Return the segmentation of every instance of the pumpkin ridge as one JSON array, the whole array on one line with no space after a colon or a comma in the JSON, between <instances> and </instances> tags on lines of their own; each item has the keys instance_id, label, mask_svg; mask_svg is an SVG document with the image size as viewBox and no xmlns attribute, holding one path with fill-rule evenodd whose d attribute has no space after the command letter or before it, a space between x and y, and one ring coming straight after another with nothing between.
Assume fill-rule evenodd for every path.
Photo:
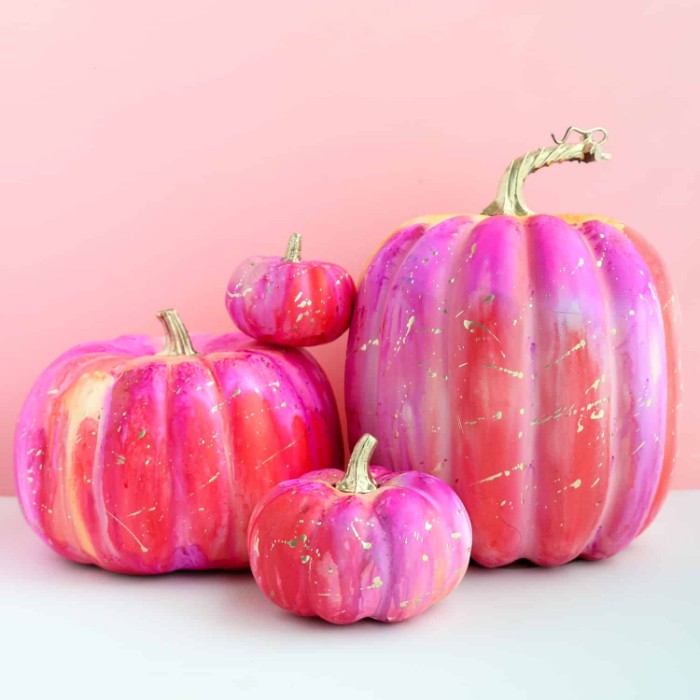
<instances>
[{"instance_id":1,"label":"pumpkin ridge","mask_svg":"<svg viewBox=\"0 0 700 700\"><path fill-rule=\"evenodd\" d=\"M598 265L598 255L585 231L587 225L592 222L600 222L619 228L616 221L607 217L580 214L582 215L565 215L561 217L568 225L575 229L589 252L589 261L593 266L600 295L603 300L602 308L604 316L603 326L608 336L605 341L610 371L605 374L605 384L609 388L608 409L609 417L607 433L610 437L607 455L607 463L602 467L600 481L604 489L599 499L602 503L596 523L592 529L584 546L576 554L577 558L587 558L586 553L591 546L604 521L606 507L611 501L611 495L619 470L616 464L616 456L620 451L618 436L619 432L614 428L612 417L618 415L620 409L617 365L616 354L611 345L609 334L614 326L614 320L610 301L612 294L608 280L603 270L602 265Z\"/></svg>"},{"instance_id":2,"label":"pumpkin ridge","mask_svg":"<svg viewBox=\"0 0 700 700\"><path fill-rule=\"evenodd\" d=\"M590 324L606 313L606 299L590 247L576 228L558 217L535 215L527 219L530 248L530 277L534 291L532 315L533 341L536 354L533 383L538 408L530 429L534 436L534 488L537 500L533 515L538 528L537 536L531 534L529 559L540 565L556 565L575 558L584 549L600 518L590 488L597 472L596 465L608 455L609 446L590 435L603 424L609 427L613 414L608 401L595 416L597 398L587 398L586 393L597 377L609 373L611 360L606 339L596 340L597 327ZM600 326L607 327L604 319Z\"/></svg>"},{"instance_id":3,"label":"pumpkin ridge","mask_svg":"<svg viewBox=\"0 0 700 700\"><path fill-rule=\"evenodd\" d=\"M533 275L533 239L530 235L528 224L529 217L524 217L520 226L524 252L522 263L527 287L527 297L521 305L522 317L521 322L523 327L522 338L526 360L525 379L534 390L530 392L533 396L532 403L523 405L525 420L525 424L530 423L540 415L539 394L537 390L535 358L530 346L534 341L536 310L532 302L534 298L534 290L532 286ZM520 547L515 559L508 559L505 564L523 558L531 561L533 545L533 528L527 525L535 521L537 505L536 481L537 477L536 452L536 434L532 429L528 430L523 429L523 445L520 464L524 464L521 498L521 513L518 522L520 537Z\"/></svg>"},{"instance_id":4,"label":"pumpkin ridge","mask_svg":"<svg viewBox=\"0 0 700 700\"><path fill-rule=\"evenodd\" d=\"M68 417L65 444L66 453L64 469L64 490L69 500L65 507L67 511L73 514L71 520L78 550L83 556L97 565L99 558L93 537L89 534L91 529L88 523L96 521L94 510L97 485L93 476L93 468L99 452L100 436L105 422L92 417L96 431L92 463L85 466L92 487L80 499L78 490L72 487L72 482L86 477L76 473L78 450L83 447L84 439L78 445L77 436L83 434L82 427L89 419L87 412L89 405L89 394L80 400L86 414L78 420L66 408L65 412ZM99 388L105 389L99 398L99 412L103 415L109 415L109 407L115 380L112 372L104 372L105 383ZM89 375L83 375L74 382L68 390L74 399L73 394L77 394L84 384L91 384L93 392L95 371Z\"/></svg>"},{"instance_id":5,"label":"pumpkin ridge","mask_svg":"<svg viewBox=\"0 0 700 700\"><path fill-rule=\"evenodd\" d=\"M346 352L345 396L354 393L352 383L358 379L347 372L347 359L358 352L370 352L369 361L373 363L377 362L381 346L376 349L370 344L375 339L379 344L384 333L388 309L387 298L394 286L405 260L410 254L416 242L425 235L426 229L416 225L415 227L399 228L389 238L386 245L376 257L372 259L358 287L358 299L370 283L375 286L374 280L370 281L369 273L387 261L394 266L389 276L381 282L376 296L374 313L371 318L371 327L362 327L367 336L359 337L356 329L364 320L365 309L359 310L356 304L351 323ZM370 386L366 386L360 397L359 413L364 414L366 406L371 406L371 412L375 415L379 407L381 372L377 371L375 380ZM351 444L356 443L364 431L357 423L368 419L360 415L354 415L358 408L356 405L348 414L348 438ZM379 458L385 453L381 439L375 459L394 470L393 461L387 457ZM399 251L395 252L390 246L403 236L408 239L400 243ZM378 434L378 429L372 420L368 428ZM399 259L395 261L398 252ZM417 233L415 239L411 238Z\"/></svg>"},{"instance_id":6,"label":"pumpkin ridge","mask_svg":"<svg viewBox=\"0 0 700 700\"><path fill-rule=\"evenodd\" d=\"M680 318L680 312L666 266L653 245L630 227L625 227L623 232L638 251L648 267L656 291L658 302L661 307L663 322L667 361L667 371L669 379L667 386L667 421L663 462L657 490L646 518L639 532L640 535L653 520L667 496L672 479L677 457L678 436L678 416L682 391L679 378L680 374L680 359L678 349L677 329ZM670 310L666 311L669 305L673 305Z\"/></svg>"},{"instance_id":7,"label":"pumpkin ridge","mask_svg":"<svg viewBox=\"0 0 700 700\"><path fill-rule=\"evenodd\" d=\"M493 566L517 559L523 546L521 520L524 509L522 494L530 475L523 470L527 459L527 445L515 436L522 415L515 415L517 406L527 406L527 383L520 358L527 350L523 319L515 318L513 325L501 325L511 321L510 312L524 317L523 289L514 293L507 282L514 275L518 287L523 287L527 279L521 272L527 255L524 227L521 219L503 215L478 221L463 242L462 259L469 250L468 261L460 275L454 272L456 291L463 302L466 315L454 314L448 329L453 327L463 340L451 362L467 365L462 398L454 396L454 406L462 415L450 439L455 457L452 478L447 482L453 484L470 514L477 521L493 523L492 528L505 551L495 551L494 535L486 536L486 527L474 531L474 558L483 566ZM511 433L510 440L499 434L503 429ZM509 493L498 497L501 488Z\"/></svg>"},{"instance_id":8,"label":"pumpkin ridge","mask_svg":"<svg viewBox=\"0 0 700 700\"><path fill-rule=\"evenodd\" d=\"M650 511L663 469L666 435L664 413L646 418L646 412L657 410L656 405L664 403L668 387L663 371L654 387L653 398L645 407L638 403L647 391L638 386L642 373L652 368L644 368L645 356L637 356L635 347L623 355L619 349L612 353L614 364L613 381L615 414L618 422L611 436L611 464L609 485L599 526L583 553L587 559L613 555L638 535ZM620 300L618 270L612 267L608 259L623 258L628 267L633 256L635 268L647 282L646 290L648 299L639 294L640 300L629 291L631 303L637 303L639 308L630 310L626 321L629 325L623 341L618 341L619 331L612 343L633 344L628 336L637 337L637 344L647 345L659 337L659 324L663 330L663 318L654 281L644 258L624 232L603 222L590 222L582 224L583 237L604 235L607 242L601 257L608 256L600 270L606 287L606 298ZM622 431L635 427L635 433L647 433L657 420L663 421L663 428L658 431L657 447L643 439L639 446L631 444L633 437ZM642 461L646 455L637 453L644 448L654 451L648 461ZM623 393L636 403L627 408L622 400ZM667 367L665 337L663 347L658 350L664 354L662 366ZM653 377L647 375L643 384L648 387ZM606 304L606 310L609 314L616 309ZM599 227L607 227L605 234L598 231ZM609 319L609 327L613 328L613 321Z\"/></svg>"},{"instance_id":9,"label":"pumpkin ridge","mask_svg":"<svg viewBox=\"0 0 700 700\"><path fill-rule=\"evenodd\" d=\"M40 500L45 503L47 498L52 505L43 512L42 529L57 545L58 550L73 560L96 563L97 559L92 557L80 546L72 518L63 517L68 511L65 502L65 493L69 487L68 483L73 455L68 452L68 444L61 444L60 439L69 414L70 400L79 379L86 374L105 373L113 378L114 364L119 361L119 356L96 353L87 358L85 363L77 365L61 363L57 365L61 373L59 394L49 410L43 409L52 416L48 419L47 450L51 477L40 479L43 493ZM59 536L59 527L63 528L65 538ZM65 362L71 360L67 352ZM100 413L104 414L104 408L102 404ZM59 497L64 502L58 503ZM63 514L60 518L57 513Z\"/></svg>"},{"instance_id":10,"label":"pumpkin ridge","mask_svg":"<svg viewBox=\"0 0 700 700\"><path fill-rule=\"evenodd\" d=\"M235 523L238 510L235 499L235 474L233 452L234 440L233 436L234 424L230 403L231 399L226 399L223 385L215 364L210 355L201 354L197 359L207 370L213 382L214 380L219 402L210 409L219 414L221 424L220 428L224 436L222 443L222 450L226 467L227 499L228 504L226 530L223 548L230 558L239 557L239 552L235 552L235 544L233 534L233 523Z\"/></svg>"}]
</instances>

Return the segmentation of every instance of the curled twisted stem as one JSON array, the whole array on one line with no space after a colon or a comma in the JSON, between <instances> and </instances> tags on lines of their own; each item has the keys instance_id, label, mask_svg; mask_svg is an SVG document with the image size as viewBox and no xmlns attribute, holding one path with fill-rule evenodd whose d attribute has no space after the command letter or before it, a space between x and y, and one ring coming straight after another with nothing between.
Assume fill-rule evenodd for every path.
<instances>
[{"instance_id":1,"label":"curled twisted stem","mask_svg":"<svg viewBox=\"0 0 700 700\"><path fill-rule=\"evenodd\" d=\"M482 213L489 216L502 214L516 216L526 216L535 213L527 207L523 198L523 186L527 177L538 170L557 163L572 162L576 161L585 163L612 158L608 153L603 152L602 145L607 139L607 131L601 127L588 130L583 130L576 127L569 127L560 141L552 134L555 145L538 149L527 153L511 162L501 179L496 198ZM575 133L583 137L577 142L568 142L571 133ZM597 133L600 138L594 138Z\"/></svg>"}]
</instances>

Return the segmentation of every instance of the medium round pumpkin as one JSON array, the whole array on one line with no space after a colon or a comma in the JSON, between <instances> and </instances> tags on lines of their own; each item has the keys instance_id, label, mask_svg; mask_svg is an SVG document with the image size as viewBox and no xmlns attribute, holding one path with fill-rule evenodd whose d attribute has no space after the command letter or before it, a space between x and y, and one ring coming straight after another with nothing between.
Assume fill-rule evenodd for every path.
<instances>
[{"instance_id":1,"label":"medium round pumpkin","mask_svg":"<svg viewBox=\"0 0 700 700\"><path fill-rule=\"evenodd\" d=\"M40 377L22 408L15 440L15 475L20 504L31 527L58 553L75 561L94 564L114 571L139 574L161 573L178 569L239 568L248 565L246 537L249 516L260 497L276 483L322 465L341 463L342 451L336 407L328 381L316 362L303 350L263 348L242 335L194 336L194 346L176 313L171 310L159 314L167 329L166 342L144 336L123 336L112 341L81 344L58 358Z\"/></svg>"},{"instance_id":2,"label":"medium round pumpkin","mask_svg":"<svg viewBox=\"0 0 700 700\"><path fill-rule=\"evenodd\" d=\"M348 272L340 266L325 262L301 260L301 236L295 233L290 238L286 254L282 257L265 257L257 256L246 259L233 273L226 294L226 304L231 317L240 330L258 340L268 343L287 346L311 346L330 342L346 331L349 325L356 292L354 283Z\"/></svg>"},{"instance_id":3,"label":"medium round pumpkin","mask_svg":"<svg viewBox=\"0 0 700 700\"><path fill-rule=\"evenodd\" d=\"M301 616L318 616L332 623L345 624L367 617L387 622L399 622L421 613L446 596L462 579L468 566L471 543L470 523L463 506L454 492L439 479L416 472L395 473L382 467L367 466L377 441L370 435L364 435L355 447L345 474L338 469L324 469L277 485L261 501L251 518L249 536L251 568L257 582L267 597L281 607Z\"/></svg>"},{"instance_id":4,"label":"medium round pumpkin","mask_svg":"<svg viewBox=\"0 0 700 700\"><path fill-rule=\"evenodd\" d=\"M534 215L523 203L521 189L527 173L565 160L588 162L607 157L596 129L583 135L579 143L558 142L513 161L504 175L497 199L482 215L428 216L404 224L388 240L370 264L361 282L348 345L346 371L347 412L351 439L369 430L380 438L380 462L396 469L412 467L441 477L456 489L468 509L474 528L474 560L495 567L524 557L541 565L557 565L579 556L597 560L618 553L652 521L667 492L676 450L676 408L680 397L675 328L677 307L665 268L653 248L628 226L599 215Z\"/></svg>"}]
</instances>

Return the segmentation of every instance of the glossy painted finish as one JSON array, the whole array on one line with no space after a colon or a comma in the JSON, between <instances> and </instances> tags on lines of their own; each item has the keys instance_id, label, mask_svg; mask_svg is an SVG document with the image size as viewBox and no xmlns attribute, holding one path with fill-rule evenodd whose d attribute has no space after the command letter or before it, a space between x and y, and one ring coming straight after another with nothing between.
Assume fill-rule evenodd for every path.
<instances>
[{"instance_id":1,"label":"glossy painted finish","mask_svg":"<svg viewBox=\"0 0 700 700\"><path fill-rule=\"evenodd\" d=\"M311 346L329 342L340 336L349 326L356 293L355 284L348 272L338 265L317 261L288 260L284 258L255 256L244 260L233 273L226 294L226 304L231 317L241 331L260 341L287 346Z\"/></svg>"},{"instance_id":2,"label":"glossy painted finish","mask_svg":"<svg viewBox=\"0 0 700 700\"><path fill-rule=\"evenodd\" d=\"M363 494L346 494L335 488L344 472L327 468L275 486L262 500L251 518L249 537L251 568L258 584L267 597L282 608L302 616L318 616L332 623L345 624L367 617L387 622L402 621L421 613L443 598L462 580L468 565L471 546L471 527L463 506L454 492L438 479L416 472L395 473L380 467L371 467L370 472L379 484L377 490Z\"/></svg>"},{"instance_id":3,"label":"glossy painted finish","mask_svg":"<svg viewBox=\"0 0 700 700\"><path fill-rule=\"evenodd\" d=\"M677 307L665 269L652 247L627 227L604 218L536 215L530 217L436 216L412 221L396 231L374 258L361 283L350 333L346 369L346 395L350 440L367 430L379 437L378 461L397 470L406 466L439 476L454 487L467 507L474 527L474 559L483 565L500 566L523 557L542 565L558 565L580 556L597 560L619 552L651 522L667 492L676 450L676 410L680 395L675 328Z\"/></svg>"},{"instance_id":4,"label":"glossy painted finish","mask_svg":"<svg viewBox=\"0 0 700 700\"><path fill-rule=\"evenodd\" d=\"M265 348L238 333L219 337L192 336L198 355L186 357L157 355L163 340L129 335L112 341L80 345L60 357L40 377L26 401L20 417L15 439L15 478L21 506L30 525L56 552L75 561L94 564L114 571L139 574L161 573L179 569L238 568L247 566L246 532L250 513L262 495L276 483L320 466L342 462L342 449L337 411L327 379L315 361L302 350Z\"/></svg>"}]
</instances>

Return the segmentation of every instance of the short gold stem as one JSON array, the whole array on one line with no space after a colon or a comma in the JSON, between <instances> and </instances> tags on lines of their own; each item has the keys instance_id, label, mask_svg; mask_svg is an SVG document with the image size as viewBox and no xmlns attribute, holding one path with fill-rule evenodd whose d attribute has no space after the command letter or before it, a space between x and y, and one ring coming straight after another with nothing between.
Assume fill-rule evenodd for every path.
<instances>
[{"instance_id":1,"label":"short gold stem","mask_svg":"<svg viewBox=\"0 0 700 700\"><path fill-rule=\"evenodd\" d=\"M283 258L284 261L293 262L301 262L301 248L302 238L299 233L293 233L289 239L286 252Z\"/></svg>"},{"instance_id":2,"label":"short gold stem","mask_svg":"<svg viewBox=\"0 0 700 700\"><path fill-rule=\"evenodd\" d=\"M187 330L178 313L174 308L158 311L157 316L161 321L166 331L166 344L164 350L159 354L165 356L192 356L197 354L192 345L190 337Z\"/></svg>"},{"instance_id":3,"label":"short gold stem","mask_svg":"<svg viewBox=\"0 0 700 700\"><path fill-rule=\"evenodd\" d=\"M541 148L530 152L511 162L501 179L496 198L482 213L488 216L498 215L525 216L535 213L528 208L523 199L523 186L527 177L538 170L553 164L576 161L585 163L612 158L609 154L602 152L602 145L607 138L607 132L601 128L583 130L570 126L562 139L558 140L552 136L557 146ZM566 140L572 131L582 136L582 140L577 143L570 143ZM596 140L593 135L599 132L603 136Z\"/></svg>"},{"instance_id":4,"label":"short gold stem","mask_svg":"<svg viewBox=\"0 0 700 700\"><path fill-rule=\"evenodd\" d=\"M377 445L377 439L373 436L369 434L365 434L360 439L355 446L353 450L343 479L337 484L336 488L342 492L358 494L368 493L377 489L379 487L369 472L369 461Z\"/></svg>"}]
</instances>

